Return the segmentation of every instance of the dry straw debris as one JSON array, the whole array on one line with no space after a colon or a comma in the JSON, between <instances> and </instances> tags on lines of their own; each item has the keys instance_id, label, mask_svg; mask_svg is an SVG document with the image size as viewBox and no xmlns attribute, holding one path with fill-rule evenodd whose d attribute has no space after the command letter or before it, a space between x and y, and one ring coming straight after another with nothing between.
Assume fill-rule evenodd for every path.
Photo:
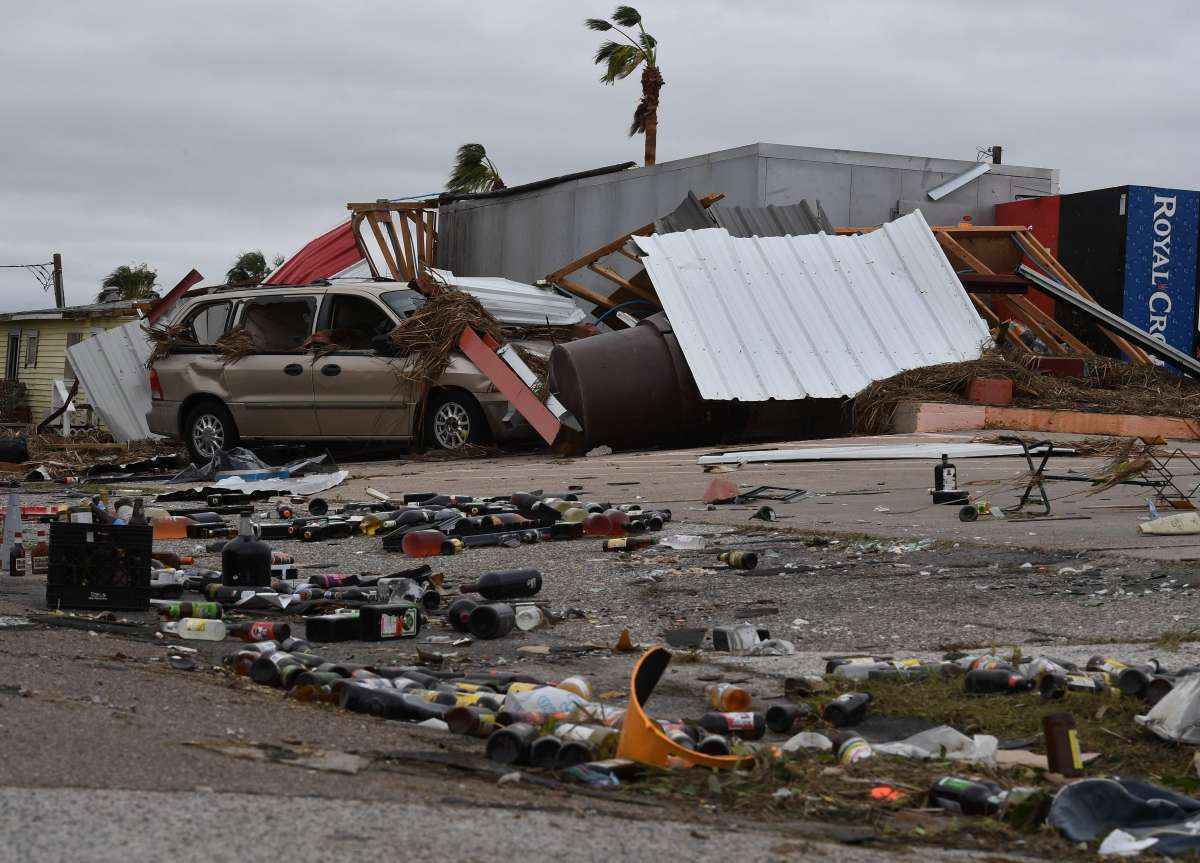
<instances>
[{"instance_id":1,"label":"dry straw debris","mask_svg":"<svg viewBox=\"0 0 1200 863\"><path fill-rule=\"evenodd\" d=\"M432 385L445 370L465 328L471 327L482 336L486 335L503 342L503 335L500 323L471 295L453 288L445 288L427 300L424 306L414 312L391 332L390 337L400 356L408 359L400 373L405 379L421 385Z\"/></svg>"},{"instance_id":2,"label":"dry straw debris","mask_svg":"<svg viewBox=\"0 0 1200 863\"><path fill-rule=\"evenodd\" d=\"M1002 377L1013 380L1015 405L1109 413L1171 416L1200 421L1200 383L1153 366L1131 364L1105 357L1087 357L1083 378L1060 378L1042 374L1008 358L996 351L989 351L978 360L939 365L907 371L871 385L855 398L855 429L861 434L880 434L890 431L897 407L906 401L964 402L963 393L969 381L977 377Z\"/></svg>"}]
</instances>

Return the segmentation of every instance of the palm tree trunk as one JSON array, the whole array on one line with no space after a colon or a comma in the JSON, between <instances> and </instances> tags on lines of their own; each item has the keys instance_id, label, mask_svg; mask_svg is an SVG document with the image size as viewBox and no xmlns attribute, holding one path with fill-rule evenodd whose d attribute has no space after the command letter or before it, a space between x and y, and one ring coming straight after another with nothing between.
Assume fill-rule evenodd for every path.
<instances>
[{"instance_id":1,"label":"palm tree trunk","mask_svg":"<svg viewBox=\"0 0 1200 863\"><path fill-rule=\"evenodd\" d=\"M657 136L659 93L665 82L657 66L647 65L643 70L641 79L643 94L640 109L643 115L644 129L644 165L653 166L656 162Z\"/></svg>"}]
</instances>

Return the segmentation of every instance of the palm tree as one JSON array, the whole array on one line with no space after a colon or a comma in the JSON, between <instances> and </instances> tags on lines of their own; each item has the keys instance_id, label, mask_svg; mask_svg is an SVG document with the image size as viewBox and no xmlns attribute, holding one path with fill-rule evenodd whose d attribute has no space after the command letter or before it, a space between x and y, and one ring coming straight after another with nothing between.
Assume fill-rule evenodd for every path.
<instances>
[{"instance_id":1,"label":"palm tree","mask_svg":"<svg viewBox=\"0 0 1200 863\"><path fill-rule=\"evenodd\" d=\"M468 143L459 147L451 174L446 187L448 191L461 194L497 190L507 188L495 166L487 155L483 145L476 143Z\"/></svg>"},{"instance_id":2,"label":"palm tree","mask_svg":"<svg viewBox=\"0 0 1200 863\"><path fill-rule=\"evenodd\" d=\"M258 285L262 282L285 261L280 255L273 260L272 266L268 266L264 254L260 249L239 254L232 268L226 272L226 280L229 285L242 286Z\"/></svg>"},{"instance_id":3,"label":"palm tree","mask_svg":"<svg viewBox=\"0 0 1200 863\"><path fill-rule=\"evenodd\" d=\"M154 298L158 296L154 290L157 278L156 272L149 268L146 263L135 265L119 265L103 280L97 300L102 302L105 297L110 300L114 299L133 300Z\"/></svg>"},{"instance_id":4,"label":"palm tree","mask_svg":"<svg viewBox=\"0 0 1200 863\"><path fill-rule=\"evenodd\" d=\"M615 31L630 44L611 41L602 42L594 57L594 62L605 69L600 79L603 83L612 85L618 80L627 78L640 66L644 67L641 74L642 97L635 111L629 131L629 137L640 133L645 135L644 162L646 166L655 165L656 157L659 93L665 82L657 65L657 42L644 28L640 13L632 6L617 6L610 21L596 18L586 19L585 25L588 29L600 32ZM622 28L631 29L636 27L638 31L636 39Z\"/></svg>"}]
</instances>

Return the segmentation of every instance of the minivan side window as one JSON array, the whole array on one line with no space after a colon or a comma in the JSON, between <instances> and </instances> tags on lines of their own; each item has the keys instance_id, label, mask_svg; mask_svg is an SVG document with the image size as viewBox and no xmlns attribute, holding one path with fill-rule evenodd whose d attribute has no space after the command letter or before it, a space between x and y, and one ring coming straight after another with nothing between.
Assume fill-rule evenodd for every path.
<instances>
[{"instance_id":1,"label":"minivan side window","mask_svg":"<svg viewBox=\"0 0 1200 863\"><path fill-rule=\"evenodd\" d=\"M230 313L233 305L227 301L204 304L189 316L184 323L191 328L193 341L201 345L212 345L227 332L230 320Z\"/></svg>"},{"instance_id":2,"label":"minivan side window","mask_svg":"<svg viewBox=\"0 0 1200 863\"><path fill-rule=\"evenodd\" d=\"M377 303L368 298L354 295L328 295L331 303L329 326L333 341L342 348L350 350L367 350L372 348L374 338L385 335L393 329L395 325L392 320Z\"/></svg>"},{"instance_id":3,"label":"minivan side window","mask_svg":"<svg viewBox=\"0 0 1200 863\"><path fill-rule=\"evenodd\" d=\"M243 302L239 325L251 337L257 351L263 353L285 353L298 351L311 335L316 311L316 301L315 297L283 296L247 300Z\"/></svg>"}]
</instances>

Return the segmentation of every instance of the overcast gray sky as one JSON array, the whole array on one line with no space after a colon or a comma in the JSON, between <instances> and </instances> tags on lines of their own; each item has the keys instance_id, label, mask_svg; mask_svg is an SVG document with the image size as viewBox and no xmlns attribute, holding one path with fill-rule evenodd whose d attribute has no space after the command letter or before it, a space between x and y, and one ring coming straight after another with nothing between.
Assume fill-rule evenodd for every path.
<instances>
[{"instance_id":1,"label":"overcast gray sky","mask_svg":"<svg viewBox=\"0 0 1200 863\"><path fill-rule=\"evenodd\" d=\"M148 262L168 288L193 266L216 281L243 249L286 255L345 217L345 202L438 191L460 142L482 141L510 184L641 157L642 141L624 135L639 92L636 79L602 87L590 59L600 36L581 27L582 18L610 14L611 2L436 2L206 0L202 2L107 1L7 4L0 68L0 264L48 261L53 250L64 254L68 301L90 302L103 275L121 263ZM1061 169L1064 192L1131 183L1200 188L1197 156L1200 19L1194 3L1111 0L982 3L957 0L854 0L732 3L644 1L637 4L661 46L663 77L659 162L757 141L973 159L977 145L1004 144L1006 162ZM20 270L0 269L0 310L53 305L31 276Z\"/></svg>"}]
</instances>

